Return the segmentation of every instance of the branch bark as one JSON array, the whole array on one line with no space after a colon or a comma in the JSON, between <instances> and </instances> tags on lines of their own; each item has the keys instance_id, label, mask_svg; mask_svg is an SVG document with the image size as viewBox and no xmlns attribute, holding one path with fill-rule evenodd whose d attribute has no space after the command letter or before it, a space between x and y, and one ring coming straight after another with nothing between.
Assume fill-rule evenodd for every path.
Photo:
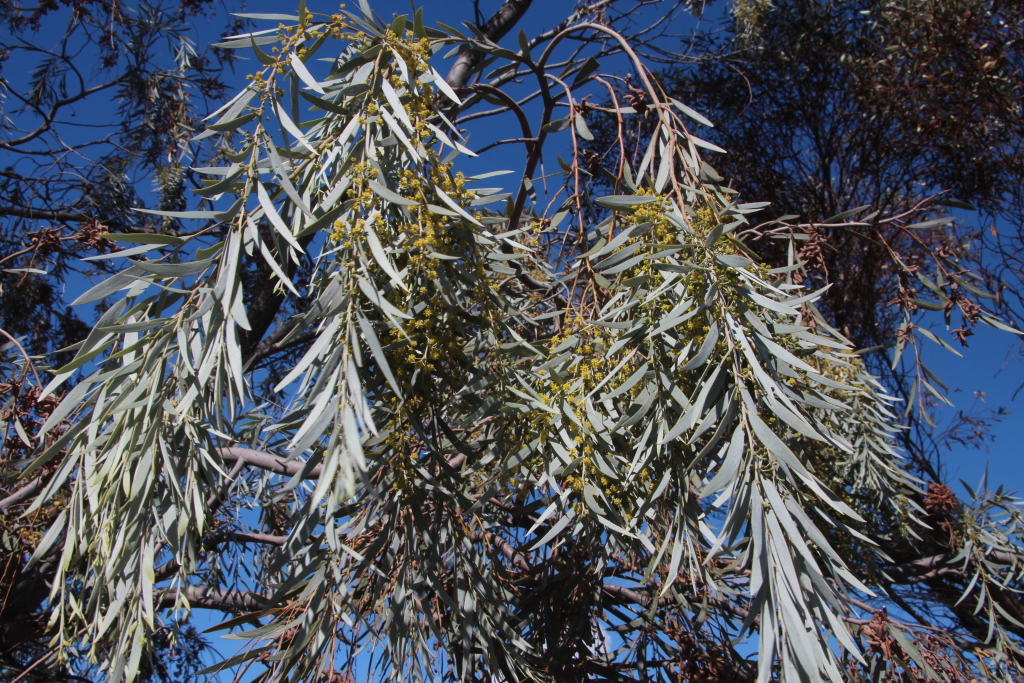
<instances>
[{"instance_id":1,"label":"branch bark","mask_svg":"<svg viewBox=\"0 0 1024 683\"><path fill-rule=\"evenodd\" d=\"M519 552L507 541L496 533L485 531L473 531L470 536L470 541L475 543L485 541L497 548L510 562L523 572L530 572L531 566L525 555Z\"/></svg>"},{"instance_id":2,"label":"branch bark","mask_svg":"<svg viewBox=\"0 0 1024 683\"><path fill-rule=\"evenodd\" d=\"M254 543L270 545L283 546L287 540L287 536L240 532L230 532L218 537L214 540L222 540L241 543Z\"/></svg>"},{"instance_id":3,"label":"branch bark","mask_svg":"<svg viewBox=\"0 0 1024 683\"><path fill-rule=\"evenodd\" d=\"M645 608L650 607L653 598L646 591L633 589L617 584L603 583L602 592L609 600L618 604L635 604ZM707 604L723 611L728 612L741 619L749 617L750 612L732 601L707 597ZM658 599L658 607L663 607L676 602L673 598L665 596ZM760 623L758 618L754 623ZM700 603L700 597L696 601Z\"/></svg>"},{"instance_id":4,"label":"branch bark","mask_svg":"<svg viewBox=\"0 0 1024 683\"><path fill-rule=\"evenodd\" d=\"M314 341L317 336L317 330L308 330L297 335L291 339L285 340L294 328L296 322L290 321L277 328L263 339L249 356L244 359L245 364L251 368L260 361L275 354L304 343Z\"/></svg>"},{"instance_id":5,"label":"branch bark","mask_svg":"<svg viewBox=\"0 0 1024 683\"><path fill-rule=\"evenodd\" d=\"M11 508L25 501L42 489L44 484L43 477L39 476L31 481L20 489L0 501L0 513L5 513Z\"/></svg>"},{"instance_id":6,"label":"branch bark","mask_svg":"<svg viewBox=\"0 0 1024 683\"><path fill-rule=\"evenodd\" d=\"M129 78L129 74L125 74L108 82L94 86L90 88L85 88L75 95L58 100L52 104L48 112L42 115L43 123L35 130L19 138L11 140L0 140L0 149L16 150L17 147L35 139L52 129L54 121L59 111L64 107L82 100L93 94L118 85Z\"/></svg>"},{"instance_id":7,"label":"branch bark","mask_svg":"<svg viewBox=\"0 0 1024 683\"><path fill-rule=\"evenodd\" d=\"M305 461L289 461L270 453L240 447L220 448L221 457L227 462L235 463L240 461L246 464L286 476L294 476L306 465ZM44 480L41 476L32 480L15 492L0 500L0 513L6 513L10 509L19 504L25 502L42 489L44 485ZM314 479L320 476L322 469L318 464L305 474L305 478ZM209 501L209 505L214 505L217 501Z\"/></svg>"},{"instance_id":8,"label":"branch bark","mask_svg":"<svg viewBox=\"0 0 1024 683\"><path fill-rule=\"evenodd\" d=\"M0 206L0 216L11 216L32 219L49 220L62 223L77 222L88 220L89 216L85 214L76 212L55 210L39 209L28 207Z\"/></svg>"},{"instance_id":9,"label":"branch bark","mask_svg":"<svg viewBox=\"0 0 1024 683\"><path fill-rule=\"evenodd\" d=\"M289 461L269 453L241 447L220 448L220 455L226 462L234 462L241 460L250 465L285 476L293 476L301 471L307 462L297 460ZM319 478L322 468L318 465L310 469L304 476L309 479Z\"/></svg>"},{"instance_id":10,"label":"branch bark","mask_svg":"<svg viewBox=\"0 0 1024 683\"><path fill-rule=\"evenodd\" d=\"M531 4L533 0L506 0L503 4L487 22L481 28L482 33L492 42L496 42L506 35L525 13ZM464 49L459 56L446 77L446 81L453 89L465 87L476 69L482 61L482 54L478 51L470 49Z\"/></svg>"},{"instance_id":11,"label":"branch bark","mask_svg":"<svg viewBox=\"0 0 1024 683\"><path fill-rule=\"evenodd\" d=\"M940 554L923 558L892 567L886 570L886 575L895 583L913 583L943 575L950 575L955 574L963 576L963 562L952 563L955 554ZM1015 558L1012 554L1000 551L991 551L986 554L988 558L1000 563L1013 566ZM969 567L972 562L967 562Z\"/></svg>"},{"instance_id":12,"label":"branch bark","mask_svg":"<svg viewBox=\"0 0 1024 683\"><path fill-rule=\"evenodd\" d=\"M164 589L158 592L158 608L165 609L173 607L177 601L179 595L184 596L192 607L200 607L208 609L214 609L230 613L241 613L257 611L263 608L270 597L261 594L249 591L207 588L198 586L188 586L188 587Z\"/></svg>"}]
</instances>

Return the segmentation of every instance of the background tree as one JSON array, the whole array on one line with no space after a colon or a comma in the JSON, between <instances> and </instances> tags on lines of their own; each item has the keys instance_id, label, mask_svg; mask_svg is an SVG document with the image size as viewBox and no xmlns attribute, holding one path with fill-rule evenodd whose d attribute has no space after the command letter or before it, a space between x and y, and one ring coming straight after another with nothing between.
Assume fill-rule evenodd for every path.
<instances>
[{"instance_id":1,"label":"background tree","mask_svg":"<svg viewBox=\"0 0 1024 683\"><path fill-rule=\"evenodd\" d=\"M0 508L48 524L21 576L50 586L48 603L26 601L19 619L52 626L56 645L36 661L79 655L113 680L136 678L160 628L196 608L233 613L222 629L242 629L252 641L221 667L243 676L255 666L266 680L343 680L356 675L419 680L824 679L1018 677L1021 661L1020 512L1003 493L983 491L966 505L939 483L925 487L894 447L899 427L887 396L809 284L828 275L797 260L810 236L798 224L751 221L763 204L743 203L699 157L708 144L686 130L705 119L666 94L614 23L634 6L590 5L534 39L521 32L516 51L495 44L530 4L509 1L482 27L428 29L419 12L386 23L369 11L263 17L284 26L230 38L221 48L246 50L262 65L245 89L214 113L200 139L218 138L221 163L199 169L198 208L146 210L160 221L199 222L190 230L103 234L126 245L127 268L79 296L77 305L113 301L46 388L6 407L12 469L23 475ZM472 163L489 172L467 177L452 165L474 155L454 121L518 131L476 151L523 145L523 167L509 193L478 185L496 170L488 156ZM935 206L919 203L880 215L876 223L910 235ZM632 72L623 101L597 61L622 55ZM612 151L582 149L603 115L613 122ZM905 586L931 590L936 622L907 602ZM443 49L457 58L446 82L430 58ZM778 265L756 251L769 238L783 245ZM981 295L976 320L1005 327ZM544 149L561 150L556 173L541 171ZM736 636L757 640L756 657L734 650ZM25 386L33 368L11 360L11 373ZM931 249L936 269L955 258ZM611 107L589 103L607 93Z\"/></svg>"},{"instance_id":2,"label":"background tree","mask_svg":"<svg viewBox=\"0 0 1024 683\"><path fill-rule=\"evenodd\" d=\"M105 232L168 232L180 228L174 221L145 220L130 209L150 205L167 209L183 208L191 175L187 168L190 151L200 158L217 150L189 148L198 123L195 108L224 97L221 73L232 54L215 49L198 51L193 26L212 4L205 0L133 6L98 0L84 3L54 2L26 8L9 2L1 7L4 34L0 39L0 85L3 95L0 114L0 151L5 155L0 180L0 296L0 327L22 338L30 353L46 354L81 340L88 328L64 301L62 285L76 273L110 270L104 260L82 264L78 258L108 251L114 244L97 236ZM241 19L224 23L240 30Z\"/></svg>"}]
</instances>

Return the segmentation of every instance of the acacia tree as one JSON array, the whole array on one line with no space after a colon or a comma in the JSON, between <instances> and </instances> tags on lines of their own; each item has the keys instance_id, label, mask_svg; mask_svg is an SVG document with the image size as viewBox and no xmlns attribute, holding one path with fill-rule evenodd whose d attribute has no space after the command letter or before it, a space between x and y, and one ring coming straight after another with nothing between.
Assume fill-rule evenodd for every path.
<instances>
[{"instance_id":1,"label":"acacia tree","mask_svg":"<svg viewBox=\"0 0 1024 683\"><path fill-rule=\"evenodd\" d=\"M47 619L55 640L43 659L83 652L114 681L136 678L155 630L197 608L233 614L222 626L247 645L207 671L259 669L261 680L345 680L358 677L421 680L819 680L1016 678L1022 662L1021 514L1003 493L982 492L967 510L944 488L915 478L893 442L900 427L886 392L816 303L796 256L806 235L784 222L769 232L789 258L777 268L758 261L745 228L764 203L742 204L700 156L710 145L687 130L705 119L666 94L623 35L593 5L513 51L495 43L530 3L509 1L485 27L429 29L420 12L385 23L371 11L265 17L286 24L230 38L222 47L250 51L262 66L245 89L211 116L204 137L223 136L225 164L201 168L203 208L148 214L206 225L190 234L107 234L126 244L127 268L78 297L77 304L114 301L32 404L14 406L7 424L22 427L21 483L0 505L3 512L53 510L56 519L34 546L26 573L49 587L48 605L25 618ZM479 186L499 170L466 177L454 161L476 156L456 122L512 120L518 132L490 147L521 144L526 154L511 193ZM581 150L598 115L615 122L615 164L607 169ZM893 586L924 584L940 597L943 623L928 624ZM626 107L593 54L624 56L635 84ZM253 298L243 275L252 259L264 264L274 297ZM300 350L282 374L260 370L261 360ZM439 49L458 56L446 80L430 59ZM560 150L558 170L541 183L544 150ZM624 147L641 126L647 142L634 158ZM612 193L592 196L594 176L612 178ZM585 96L608 92L613 106L596 107ZM81 375L58 404L51 396ZM745 636L757 654L736 652ZM990 310L978 319L1002 325Z\"/></svg>"}]
</instances>

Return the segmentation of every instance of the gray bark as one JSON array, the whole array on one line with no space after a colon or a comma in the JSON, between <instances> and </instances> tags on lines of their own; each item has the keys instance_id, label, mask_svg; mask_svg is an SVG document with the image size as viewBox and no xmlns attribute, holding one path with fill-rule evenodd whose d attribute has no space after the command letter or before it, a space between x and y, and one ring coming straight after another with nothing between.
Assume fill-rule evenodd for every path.
<instances>
[{"instance_id":1,"label":"gray bark","mask_svg":"<svg viewBox=\"0 0 1024 683\"><path fill-rule=\"evenodd\" d=\"M532 0L506 0L490 19L480 28L483 34L492 42L496 42L506 35L525 13L531 4ZM465 47L446 77L446 82L454 89L465 87L468 83L473 73L482 60L483 56L480 52Z\"/></svg>"}]
</instances>

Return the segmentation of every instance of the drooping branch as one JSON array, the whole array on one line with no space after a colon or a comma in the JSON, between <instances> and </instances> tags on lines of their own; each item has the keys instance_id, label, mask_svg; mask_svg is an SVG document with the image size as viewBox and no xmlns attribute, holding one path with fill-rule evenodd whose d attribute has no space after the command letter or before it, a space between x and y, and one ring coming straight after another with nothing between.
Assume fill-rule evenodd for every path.
<instances>
[{"instance_id":1,"label":"drooping branch","mask_svg":"<svg viewBox=\"0 0 1024 683\"><path fill-rule=\"evenodd\" d=\"M240 447L220 448L220 454L225 461L235 463L240 461L245 464L286 476L293 476L305 466L305 461L288 461L270 453ZM0 501L0 513L5 513L10 509L26 501L41 490L44 485L44 480L42 476L35 478L16 491ZM312 468L306 473L305 478L310 479L319 478L322 468L318 465Z\"/></svg>"}]
</instances>

